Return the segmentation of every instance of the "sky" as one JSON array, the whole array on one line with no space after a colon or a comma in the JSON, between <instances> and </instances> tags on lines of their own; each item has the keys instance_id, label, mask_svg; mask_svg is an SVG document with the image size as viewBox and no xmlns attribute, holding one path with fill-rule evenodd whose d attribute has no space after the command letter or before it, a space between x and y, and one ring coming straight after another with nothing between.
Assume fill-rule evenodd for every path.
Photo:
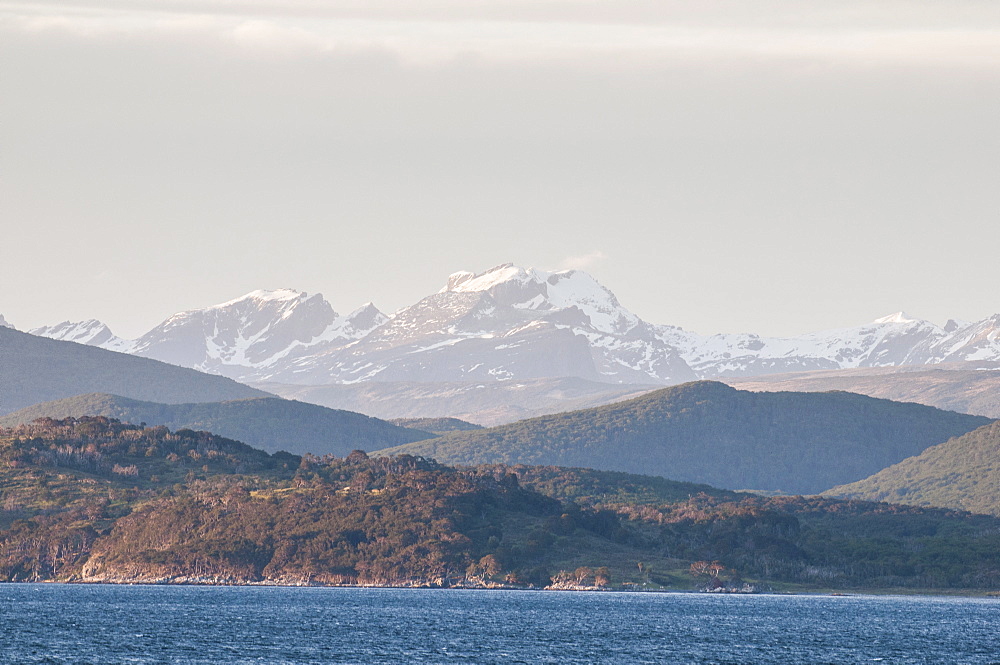
<instances>
[{"instance_id":1,"label":"sky","mask_svg":"<svg viewBox=\"0 0 1000 665\"><path fill-rule=\"evenodd\" d=\"M991 1L851 0L773 1L523 0L0 0L0 313L21 330L62 321L100 318L122 337L137 337L174 312L218 303L262 287L320 292L343 314L370 300L389 313L440 289L450 273L508 262L550 270L584 268L614 292L622 304L649 322L677 325L700 333L733 332L786 335L859 324L899 310L943 324L949 317L975 321L1000 311L1000 5Z\"/></svg>"}]
</instances>

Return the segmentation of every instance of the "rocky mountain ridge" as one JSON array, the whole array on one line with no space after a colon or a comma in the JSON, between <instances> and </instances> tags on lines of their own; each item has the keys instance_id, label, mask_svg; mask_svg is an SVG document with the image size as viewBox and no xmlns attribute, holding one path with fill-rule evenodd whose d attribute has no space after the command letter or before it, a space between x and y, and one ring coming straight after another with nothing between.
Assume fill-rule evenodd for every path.
<instances>
[{"instance_id":1,"label":"rocky mountain ridge","mask_svg":"<svg viewBox=\"0 0 1000 665\"><path fill-rule=\"evenodd\" d=\"M94 320L33 329L31 334L83 343L219 374L242 381L309 386L369 382L500 382L571 376L601 383L667 385L693 380L808 371L1000 360L1000 314L972 323L950 321L943 327L899 312L867 324L791 337L765 337L749 333L701 335L671 326L648 323L622 306L613 293L583 271L548 272L505 264L482 273L454 272L440 291L387 316L370 303L346 315L339 315L321 295L290 290L258 291L215 306L175 314L135 341L118 338L103 324Z\"/></svg>"}]
</instances>

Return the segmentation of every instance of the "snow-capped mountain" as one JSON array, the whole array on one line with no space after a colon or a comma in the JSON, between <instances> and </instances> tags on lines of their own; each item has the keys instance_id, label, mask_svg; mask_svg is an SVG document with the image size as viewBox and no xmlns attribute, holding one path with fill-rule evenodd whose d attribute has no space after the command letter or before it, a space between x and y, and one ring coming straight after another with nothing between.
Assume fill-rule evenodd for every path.
<instances>
[{"instance_id":1,"label":"snow-capped mountain","mask_svg":"<svg viewBox=\"0 0 1000 665\"><path fill-rule=\"evenodd\" d=\"M14 329L16 328L6 320L3 316L4 315L0 315L0 327L4 327Z\"/></svg>"},{"instance_id":2,"label":"snow-capped mountain","mask_svg":"<svg viewBox=\"0 0 1000 665\"><path fill-rule=\"evenodd\" d=\"M268 376L268 380L289 383L381 381L482 381L555 377L573 377L618 383L648 383L654 375L657 382L677 382L696 378L676 352L657 343L650 327L620 305L614 295L586 273L575 271L551 273L505 264L479 275L465 272L451 275L443 289L396 313L383 325L349 345L302 358L292 366Z\"/></svg>"},{"instance_id":3,"label":"snow-capped mountain","mask_svg":"<svg viewBox=\"0 0 1000 665\"><path fill-rule=\"evenodd\" d=\"M864 325L784 338L771 338L750 334L699 335L672 326L649 324L622 306L612 292L583 271L548 272L505 264L482 273L454 272L441 290L387 317L370 303L343 317L322 297L291 290L257 291L216 306L176 314L137 340L120 340L100 322L64 323L31 333L120 350L247 381L307 385L322 385L364 382L488 382L570 377L608 383L663 385L701 378L749 376L810 370L934 364L940 362L1000 360L1000 315L975 323L949 321L944 328L899 312Z\"/></svg>"},{"instance_id":4,"label":"snow-capped mountain","mask_svg":"<svg viewBox=\"0 0 1000 665\"><path fill-rule=\"evenodd\" d=\"M65 321L55 325L32 329L29 333L35 335L65 341L70 341L126 353L130 352L132 348L132 343L115 335L107 325L95 319L90 319L80 322Z\"/></svg>"},{"instance_id":5,"label":"snow-capped mountain","mask_svg":"<svg viewBox=\"0 0 1000 665\"><path fill-rule=\"evenodd\" d=\"M253 377L282 362L288 363L303 354L316 353L330 346L338 347L366 334L386 321L386 317L370 303L346 316L339 316L321 294L312 295L287 289L271 291L258 290L219 305L175 314L136 340L123 340L113 335L106 325L96 320L75 323L67 322L54 326L32 330L32 334L93 345L235 378Z\"/></svg>"},{"instance_id":6,"label":"snow-capped mountain","mask_svg":"<svg viewBox=\"0 0 1000 665\"><path fill-rule=\"evenodd\" d=\"M940 341L947 333L941 328L929 322L911 318L902 311L856 327L830 330L787 338L766 338L751 334L734 334L686 337L677 340L684 358L701 378L744 376L814 370L889 366L932 362L924 349Z\"/></svg>"}]
</instances>

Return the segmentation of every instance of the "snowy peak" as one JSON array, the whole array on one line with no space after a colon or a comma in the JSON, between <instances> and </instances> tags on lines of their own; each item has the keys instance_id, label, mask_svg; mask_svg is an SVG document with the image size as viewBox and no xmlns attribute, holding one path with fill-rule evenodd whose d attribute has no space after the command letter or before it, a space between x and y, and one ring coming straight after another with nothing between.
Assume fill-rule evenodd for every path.
<instances>
[{"instance_id":1,"label":"snowy peak","mask_svg":"<svg viewBox=\"0 0 1000 665\"><path fill-rule=\"evenodd\" d=\"M877 319L872 323L879 324L907 324L920 322L924 321L911 317L905 311L900 311Z\"/></svg>"},{"instance_id":2,"label":"snowy peak","mask_svg":"<svg viewBox=\"0 0 1000 665\"><path fill-rule=\"evenodd\" d=\"M532 268L522 268L509 263L500 265L480 274L465 271L452 274L441 293L488 293L498 306L542 312L558 312L575 308L584 316L582 323L601 333L624 333L640 323L638 317L623 308L612 293L586 272L575 270L548 272ZM567 320L565 315L556 318Z\"/></svg>"},{"instance_id":3,"label":"snowy peak","mask_svg":"<svg viewBox=\"0 0 1000 665\"><path fill-rule=\"evenodd\" d=\"M466 271L460 271L449 276L448 283L441 292L451 291L456 292L488 292L498 286L505 284L522 284L543 282L548 274L530 268L524 269L507 262L479 274Z\"/></svg>"},{"instance_id":4,"label":"snowy peak","mask_svg":"<svg viewBox=\"0 0 1000 665\"><path fill-rule=\"evenodd\" d=\"M373 303L369 302L347 315L337 319L330 326L319 338L324 341L352 341L362 338L377 328L389 321L389 317L379 310Z\"/></svg>"},{"instance_id":5,"label":"snowy peak","mask_svg":"<svg viewBox=\"0 0 1000 665\"><path fill-rule=\"evenodd\" d=\"M108 326L96 319L89 319L84 321L76 322L65 321L56 325L37 328L30 330L29 333L35 335L63 341L70 341L109 349L124 352L128 352L129 342L114 335Z\"/></svg>"},{"instance_id":6,"label":"snowy peak","mask_svg":"<svg viewBox=\"0 0 1000 665\"><path fill-rule=\"evenodd\" d=\"M289 289L254 291L238 298L203 309L191 310L175 314L136 341L134 353L181 365L230 375L241 373L235 369L266 366L322 338L334 325L339 317L330 304L319 294L311 295Z\"/></svg>"},{"instance_id":7,"label":"snowy peak","mask_svg":"<svg viewBox=\"0 0 1000 665\"><path fill-rule=\"evenodd\" d=\"M459 290L460 287L476 277L475 273L467 271L461 271L450 274L446 284L439 292L440 293Z\"/></svg>"},{"instance_id":8,"label":"snowy peak","mask_svg":"<svg viewBox=\"0 0 1000 665\"><path fill-rule=\"evenodd\" d=\"M4 315L0 315L0 327L4 327L14 329L16 329L13 325L8 322L3 316Z\"/></svg>"},{"instance_id":9,"label":"snowy peak","mask_svg":"<svg viewBox=\"0 0 1000 665\"><path fill-rule=\"evenodd\" d=\"M353 328L358 336L365 334L386 323L390 318L379 310L373 303L369 302L347 315L345 319Z\"/></svg>"},{"instance_id":10,"label":"snowy peak","mask_svg":"<svg viewBox=\"0 0 1000 665\"><path fill-rule=\"evenodd\" d=\"M279 289L275 290L256 290L234 299L208 308L209 309L226 309L246 303L254 303L258 305L265 303L287 303L309 298L309 295L305 292L301 292L291 289ZM322 298L321 294L317 294L321 300Z\"/></svg>"},{"instance_id":11,"label":"snowy peak","mask_svg":"<svg viewBox=\"0 0 1000 665\"><path fill-rule=\"evenodd\" d=\"M547 278L548 301L553 307L560 308L576 307L586 314L593 327L601 332L622 334L627 332L641 323L639 318L621 306L614 294L600 284L588 273L576 270L551 273Z\"/></svg>"}]
</instances>

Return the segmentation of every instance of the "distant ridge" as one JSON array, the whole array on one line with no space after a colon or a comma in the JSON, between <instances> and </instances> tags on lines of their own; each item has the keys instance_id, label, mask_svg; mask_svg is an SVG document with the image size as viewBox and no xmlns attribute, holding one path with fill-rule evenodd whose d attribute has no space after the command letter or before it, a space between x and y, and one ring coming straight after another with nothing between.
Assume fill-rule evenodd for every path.
<instances>
[{"instance_id":1,"label":"distant ridge","mask_svg":"<svg viewBox=\"0 0 1000 665\"><path fill-rule=\"evenodd\" d=\"M721 383L701 381L655 391L632 400L585 410L542 417L484 430L448 433L440 438L380 451L384 454L407 453L432 457L443 463L472 465L493 463L583 467L660 476L674 480L708 484L725 489L750 489L812 494L852 480L858 480L936 444L990 422L985 418L949 412L921 405L891 402L848 393L754 393L736 390Z\"/></svg>"},{"instance_id":2,"label":"distant ridge","mask_svg":"<svg viewBox=\"0 0 1000 665\"><path fill-rule=\"evenodd\" d=\"M246 386L224 377L211 375L153 360L114 352L91 346L43 338L0 326L0 414L6 414L34 404L94 392L106 392L137 399L166 403L205 402L271 396L266 392Z\"/></svg>"},{"instance_id":3,"label":"distant ridge","mask_svg":"<svg viewBox=\"0 0 1000 665\"><path fill-rule=\"evenodd\" d=\"M355 449L369 450L432 438L432 434L414 429L402 427L357 413L330 409L312 404L270 397L206 403L166 404L140 401L107 394L88 394L31 406L0 418L0 427L12 427L45 417L59 419L70 417L103 416L134 424L161 425L173 430L186 429L205 431L239 441L271 453L282 451L300 455L305 454L346 456Z\"/></svg>"},{"instance_id":4,"label":"distant ridge","mask_svg":"<svg viewBox=\"0 0 1000 665\"><path fill-rule=\"evenodd\" d=\"M481 425L472 423L455 418L445 417L439 418L398 418L388 421L393 424L402 427L420 430L425 432L442 433L454 431L465 431L483 429Z\"/></svg>"},{"instance_id":5,"label":"distant ridge","mask_svg":"<svg viewBox=\"0 0 1000 665\"><path fill-rule=\"evenodd\" d=\"M1000 419L1000 362L966 362L929 365L830 370L727 379L726 383L741 390L815 392L842 390L895 401L914 402L948 410Z\"/></svg>"}]
</instances>

